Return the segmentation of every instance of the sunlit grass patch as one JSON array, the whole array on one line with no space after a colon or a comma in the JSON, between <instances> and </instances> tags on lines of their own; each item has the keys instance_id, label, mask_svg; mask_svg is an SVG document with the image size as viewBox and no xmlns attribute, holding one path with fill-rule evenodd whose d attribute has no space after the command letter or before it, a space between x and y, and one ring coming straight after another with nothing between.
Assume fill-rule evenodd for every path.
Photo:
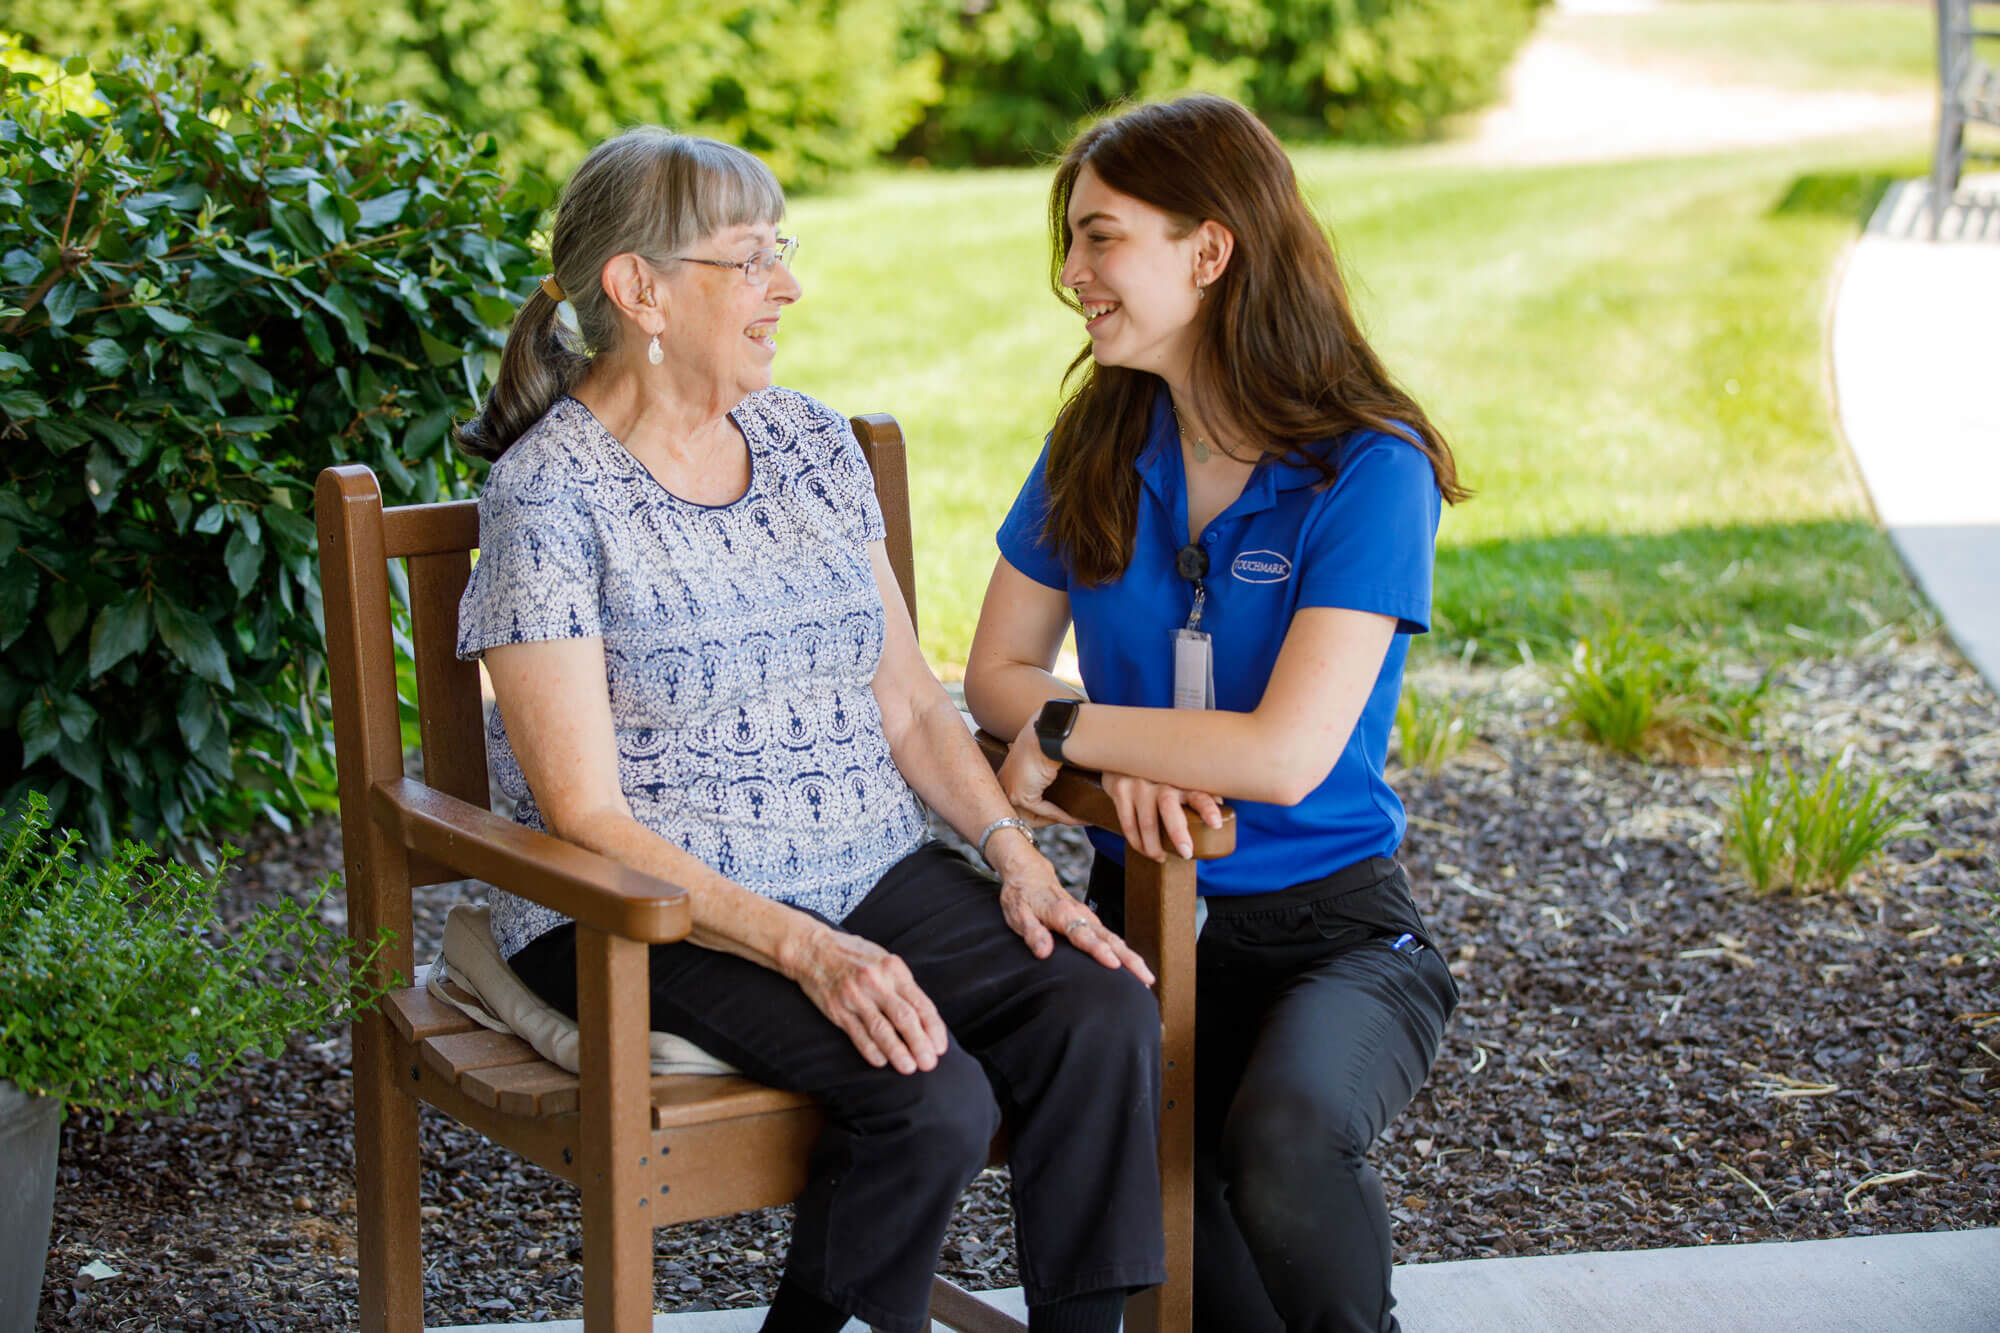
<instances>
[{"instance_id":1,"label":"sunlit grass patch","mask_svg":"<svg viewBox=\"0 0 2000 1333\"><path fill-rule=\"evenodd\" d=\"M1734 684L1723 679L1711 655L1690 645L1654 639L1614 622L1594 636L1576 641L1569 664L1557 676L1556 687L1563 719L1591 742L1618 753L1673 762L1703 763L1720 761L1751 739L1763 709L1769 680L1768 673L1749 684Z\"/></svg>"}]
</instances>

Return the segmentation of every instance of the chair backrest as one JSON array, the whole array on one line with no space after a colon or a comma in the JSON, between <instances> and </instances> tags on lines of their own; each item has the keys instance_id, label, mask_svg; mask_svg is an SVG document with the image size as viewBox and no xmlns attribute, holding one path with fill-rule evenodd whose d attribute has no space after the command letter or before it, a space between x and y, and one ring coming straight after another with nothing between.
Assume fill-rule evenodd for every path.
<instances>
[{"instance_id":1,"label":"chair backrest","mask_svg":"<svg viewBox=\"0 0 2000 1333\"><path fill-rule=\"evenodd\" d=\"M416 714L424 784L484 809L490 800L478 664L456 658L457 614L479 538L475 500L383 508L378 481L367 467L351 463L325 469L316 489L316 519L319 529L351 927L368 935L382 925L395 932L397 944L382 961L386 967L410 975L411 888L461 878L458 873L382 845L364 815L373 783L403 774L403 760L392 601L400 592L409 605ZM850 420L871 469L885 521L887 553L914 624L916 606L907 468L902 432L892 415L874 413Z\"/></svg>"}]
</instances>

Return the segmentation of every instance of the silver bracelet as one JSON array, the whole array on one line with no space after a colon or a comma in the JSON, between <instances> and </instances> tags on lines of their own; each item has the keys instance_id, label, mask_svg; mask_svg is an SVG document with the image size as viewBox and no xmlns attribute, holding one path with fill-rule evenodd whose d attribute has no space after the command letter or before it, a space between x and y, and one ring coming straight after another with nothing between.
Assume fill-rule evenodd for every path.
<instances>
[{"instance_id":1,"label":"silver bracelet","mask_svg":"<svg viewBox=\"0 0 2000 1333\"><path fill-rule=\"evenodd\" d=\"M992 865L987 855L987 845L991 837L998 831L1008 828L1018 829L1029 838L1031 843L1035 843L1034 834L1025 821L1015 816L1007 816L994 821L985 828L978 840L978 849L981 859Z\"/></svg>"}]
</instances>

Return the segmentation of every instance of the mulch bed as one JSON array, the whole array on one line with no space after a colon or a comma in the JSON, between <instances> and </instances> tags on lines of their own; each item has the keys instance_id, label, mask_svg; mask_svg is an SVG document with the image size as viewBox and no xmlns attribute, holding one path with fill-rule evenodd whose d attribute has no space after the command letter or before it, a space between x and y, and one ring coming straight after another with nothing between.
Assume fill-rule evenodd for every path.
<instances>
[{"instance_id":1,"label":"mulch bed","mask_svg":"<svg viewBox=\"0 0 2000 1333\"><path fill-rule=\"evenodd\" d=\"M1894 844L1885 864L1840 895L1754 897L1723 864L1719 825L1735 780L1730 770L1666 767L1613 758L1559 734L1543 677L1427 668L1419 683L1487 699L1481 742L1434 777L1405 774L1398 785L1414 818L1402 857L1465 994L1429 1083L1375 1154L1396 1219L1399 1262L1964 1228L2000 1225L2000 901L2000 713L1993 696L1948 649L1927 645L1889 655L1801 664L1782 671L1766 741L1818 762L1845 751L1922 791L1924 832ZM41 1329L318 1329L354 1327L356 1302L345 1034L245 1066L194 1117L67 1123ZM427 1325L577 1316L580 1312L580 1216L569 1188L426 1110L422 1126ZM785 1209L658 1231L655 1296L662 1311L766 1304L785 1254ZM1015 1284L1004 1173L987 1172L968 1195L945 1246L942 1269L974 1288ZM233 886L236 911L276 893L298 895L338 863L338 833L323 824L255 837ZM419 958L433 949L451 894L432 890L418 903ZM1065 874L1085 867L1076 839L1063 835L1057 852ZM118 1271L98 1282L78 1274L94 1260Z\"/></svg>"}]
</instances>

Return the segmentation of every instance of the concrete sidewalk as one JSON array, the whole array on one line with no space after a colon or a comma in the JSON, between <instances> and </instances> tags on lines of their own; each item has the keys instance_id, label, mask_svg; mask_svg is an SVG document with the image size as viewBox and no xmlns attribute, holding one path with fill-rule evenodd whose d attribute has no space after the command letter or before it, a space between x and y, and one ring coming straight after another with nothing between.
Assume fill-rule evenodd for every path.
<instances>
[{"instance_id":1,"label":"concrete sidewalk","mask_svg":"<svg viewBox=\"0 0 2000 1333\"><path fill-rule=\"evenodd\" d=\"M1945 218L1942 240L1929 241L1928 184L1902 181L1886 195L1848 262L1834 305L1832 359L1840 422L1880 519L1916 581L1938 609L1953 640L1989 683L2000 690L2000 391L2000 175L1967 176Z\"/></svg>"},{"instance_id":2,"label":"concrete sidewalk","mask_svg":"<svg viewBox=\"0 0 2000 1333\"><path fill-rule=\"evenodd\" d=\"M2000 1333L2000 1228L1971 1231L1450 1262L1397 1268L1397 1314L1406 1333L1763 1333L1880 1333L1888 1329L1921 1329L1929 1333ZM758 1333L762 1309L655 1316L654 1333ZM437 1333L583 1333L580 1320L547 1323L462 1326ZM1024 1317L1018 1288L997 1295L997 1302ZM868 1333L857 1321L845 1333Z\"/></svg>"}]
</instances>

